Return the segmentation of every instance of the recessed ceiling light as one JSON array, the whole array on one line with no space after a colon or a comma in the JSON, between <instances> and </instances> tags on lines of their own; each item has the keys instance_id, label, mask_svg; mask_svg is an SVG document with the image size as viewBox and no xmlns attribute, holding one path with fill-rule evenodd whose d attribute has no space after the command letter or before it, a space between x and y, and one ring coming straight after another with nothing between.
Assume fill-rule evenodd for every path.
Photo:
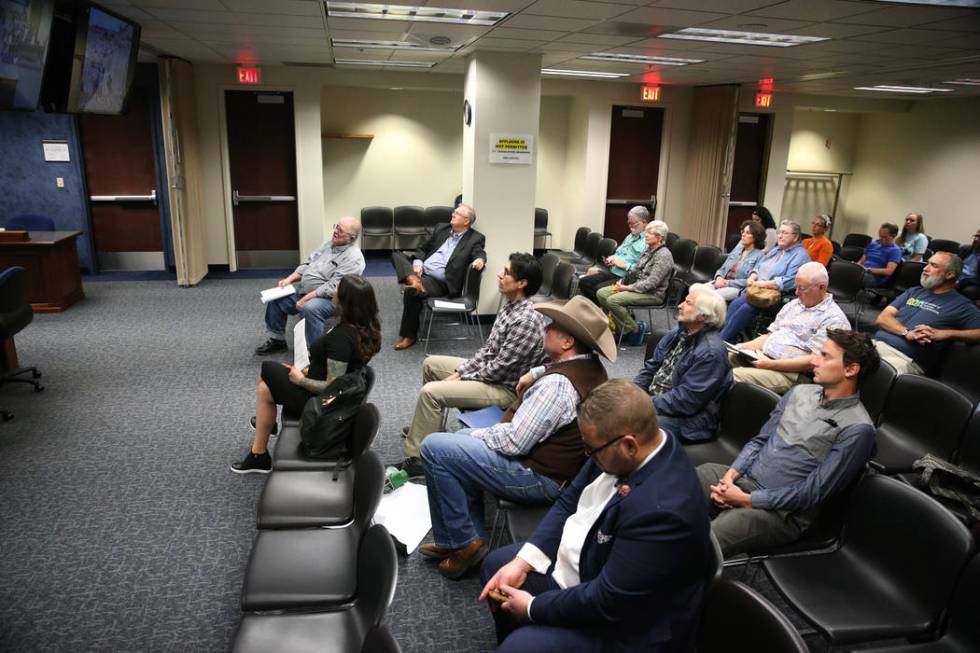
<instances>
[{"instance_id":1,"label":"recessed ceiling light","mask_svg":"<svg viewBox=\"0 0 980 653\"><path fill-rule=\"evenodd\" d=\"M790 35L730 30L721 30L701 28L686 28L676 32L661 34L659 38L716 42L778 47L789 47L829 40L829 37L823 37L799 35Z\"/></svg>"},{"instance_id":2,"label":"recessed ceiling light","mask_svg":"<svg viewBox=\"0 0 980 653\"><path fill-rule=\"evenodd\" d=\"M964 7L980 7L980 0L877 0L882 2L886 2L906 4L913 4L939 6Z\"/></svg>"},{"instance_id":3,"label":"recessed ceiling light","mask_svg":"<svg viewBox=\"0 0 980 653\"><path fill-rule=\"evenodd\" d=\"M608 61L614 61L624 63L649 64L677 66L683 66L691 64L701 63L705 60L655 56L637 55L610 53L593 53L579 57L578 59Z\"/></svg>"},{"instance_id":4,"label":"recessed ceiling light","mask_svg":"<svg viewBox=\"0 0 980 653\"><path fill-rule=\"evenodd\" d=\"M326 3L328 16L335 17L446 23L488 26L493 26L508 16L508 12L491 11L472 9L458 9L387 4L365 4L350 2L337 2L329 0Z\"/></svg>"},{"instance_id":5,"label":"recessed ceiling light","mask_svg":"<svg viewBox=\"0 0 980 653\"><path fill-rule=\"evenodd\" d=\"M980 86L980 79L966 78L954 80L942 82L945 84L961 85L974 86Z\"/></svg>"},{"instance_id":6,"label":"recessed ceiling light","mask_svg":"<svg viewBox=\"0 0 980 653\"><path fill-rule=\"evenodd\" d=\"M452 47L436 47L401 41L366 40L352 39L330 39L334 48L381 49L390 49L437 52L446 52L450 53L456 50Z\"/></svg>"},{"instance_id":7,"label":"recessed ceiling light","mask_svg":"<svg viewBox=\"0 0 980 653\"><path fill-rule=\"evenodd\" d=\"M918 94L927 94L937 92L952 92L954 89L948 89L928 87L921 87L894 85L876 85L874 86L854 87L854 90L876 91L885 92L894 92Z\"/></svg>"},{"instance_id":8,"label":"recessed ceiling light","mask_svg":"<svg viewBox=\"0 0 980 653\"><path fill-rule=\"evenodd\" d=\"M386 60L354 59L335 58L335 63L339 65L369 65L376 66L399 67L430 68L434 65L434 62L420 62L408 61Z\"/></svg>"},{"instance_id":9,"label":"recessed ceiling light","mask_svg":"<svg viewBox=\"0 0 980 653\"><path fill-rule=\"evenodd\" d=\"M592 77L597 78L616 78L629 76L629 73L618 73L599 71L570 70L564 69L553 69L547 68L540 70L542 74L562 76Z\"/></svg>"}]
</instances>

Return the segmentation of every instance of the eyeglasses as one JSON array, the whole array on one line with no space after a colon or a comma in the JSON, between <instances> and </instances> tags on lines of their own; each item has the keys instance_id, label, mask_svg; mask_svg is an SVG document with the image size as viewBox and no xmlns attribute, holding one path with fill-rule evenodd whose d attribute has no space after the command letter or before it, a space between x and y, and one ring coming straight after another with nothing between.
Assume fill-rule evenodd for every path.
<instances>
[{"instance_id":1,"label":"eyeglasses","mask_svg":"<svg viewBox=\"0 0 980 653\"><path fill-rule=\"evenodd\" d=\"M583 447L584 452L587 457L591 457L605 449L623 438L628 434L623 434L596 448L591 448L585 445Z\"/></svg>"},{"instance_id":2,"label":"eyeglasses","mask_svg":"<svg viewBox=\"0 0 980 653\"><path fill-rule=\"evenodd\" d=\"M354 235L347 231L338 223L333 226L334 233L338 232L344 235L350 236Z\"/></svg>"}]
</instances>

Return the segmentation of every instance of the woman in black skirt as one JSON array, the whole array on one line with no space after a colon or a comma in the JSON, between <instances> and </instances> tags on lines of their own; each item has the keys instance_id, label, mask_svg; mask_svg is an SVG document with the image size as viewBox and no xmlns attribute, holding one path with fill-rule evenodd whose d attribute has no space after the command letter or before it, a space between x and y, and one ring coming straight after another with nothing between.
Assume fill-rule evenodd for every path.
<instances>
[{"instance_id":1,"label":"woman in black skirt","mask_svg":"<svg viewBox=\"0 0 980 653\"><path fill-rule=\"evenodd\" d=\"M271 471L271 458L267 450L268 441L276 420L277 404L281 404L290 414L299 415L310 397L322 392L333 379L363 367L380 349L381 335L377 301L372 285L360 275L349 274L342 277L333 297L339 319L335 326L314 342L310 348L310 366L302 372L289 364L273 361L263 362L256 393L256 411L249 424L256 430L251 448L244 460L231 464L231 470L237 473L267 473Z\"/></svg>"}]
</instances>

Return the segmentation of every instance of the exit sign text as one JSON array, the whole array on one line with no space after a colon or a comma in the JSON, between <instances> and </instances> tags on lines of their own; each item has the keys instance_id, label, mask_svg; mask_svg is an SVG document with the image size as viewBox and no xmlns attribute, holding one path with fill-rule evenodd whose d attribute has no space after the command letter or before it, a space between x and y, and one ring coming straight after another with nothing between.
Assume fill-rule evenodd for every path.
<instances>
[{"instance_id":1,"label":"exit sign text","mask_svg":"<svg viewBox=\"0 0 980 653\"><path fill-rule=\"evenodd\" d=\"M237 71L238 75L238 82L242 84L259 84L261 81L261 74L259 68L251 67L238 67Z\"/></svg>"}]
</instances>

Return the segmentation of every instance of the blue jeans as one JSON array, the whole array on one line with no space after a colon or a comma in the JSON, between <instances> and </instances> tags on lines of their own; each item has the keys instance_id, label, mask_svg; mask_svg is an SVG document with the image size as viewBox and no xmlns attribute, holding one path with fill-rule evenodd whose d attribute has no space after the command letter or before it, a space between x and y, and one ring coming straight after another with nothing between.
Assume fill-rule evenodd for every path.
<instances>
[{"instance_id":1,"label":"blue jeans","mask_svg":"<svg viewBox=\"0 0 980 653\"><path fill-rule=\"evenodd\" d=\"M729 306L726 320L723 329L720 334L720 337L727 342L734 344L736 336L750 325L755 317L759 314L759 310L748 303L744 293L731 302Z\"/></svg>"},{"instance_id":2,"label":"blue jeans","mask_svg":"<svg viewBox=\"0 0 980 653\"><path fill-rule=\"evenodd\" d=\"M265 324L270 337L281 340L285 340L285 328L288 315L299 313L306 321L305 326L305 335L308 348L325 332L325 322L335 314L335 307L332 300L317 297L307 302L300 311L296 311L296 304L306 293L296 293L273 301L266 304Z\"/></svg>"},{"instance_id":3,"label":"blue jeans","mask_svg":"<svg viewBox=\"0 0 980 653\"><path fill-rule=\"evenodd\" d=\"M483 491L487 491L496 496L527 504L550 504L559 496L560 486L554 480L534 472L516 460L493 451L481 440L470 435L471 429L463 429L455 433L432 433L423 441L420 454L425 469L427 490L435 544L443 548L456 549L466 546L479 537L485 539Z\"/></svg>"}]
</instances>

